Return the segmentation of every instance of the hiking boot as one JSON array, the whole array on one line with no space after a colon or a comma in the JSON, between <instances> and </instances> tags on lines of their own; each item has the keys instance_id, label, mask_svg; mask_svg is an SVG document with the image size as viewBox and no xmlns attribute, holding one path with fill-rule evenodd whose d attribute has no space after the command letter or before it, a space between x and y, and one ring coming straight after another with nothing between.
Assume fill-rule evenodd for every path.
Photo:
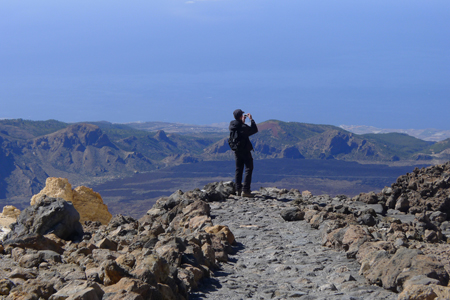
<instances>
[{"instance_id":1,"label":"hiking boot","mask_svg":"<svg viewBox=\"0 0 450 300\"><path fill-rule=\"evenodd\" d=\"M242 193L242 197L253 198L254 198L254 195L250 192L252 191L243 191Z\"/></svg>"},{"instance_id":2,"label":"hiking boot","mask_svg":"<svg viewBox=\"0 0 450 300\"><path fill-rule=\"evenodd\" d=\"M239 189L236 191L236 195L240 197L242 193L242 189Z\"/></svg>"}]
</instances>

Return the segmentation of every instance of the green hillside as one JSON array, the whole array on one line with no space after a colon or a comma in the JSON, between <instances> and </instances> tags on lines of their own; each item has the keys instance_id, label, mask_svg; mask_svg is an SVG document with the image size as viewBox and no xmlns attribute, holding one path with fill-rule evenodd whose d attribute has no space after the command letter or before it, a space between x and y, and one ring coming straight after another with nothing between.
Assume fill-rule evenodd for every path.
<instances>
[{"instance_id":1,"label":"green hillside","mask_svg":"<svg viewBox=\"0 0 450 300\"><path fill-rule=\"evenodd\" d=\"M29 133L33 136L36 137L52 133L61 129L66 128L69 124L55 120L39 121L35 121L19 119L5 119L0 121L0 125L12 126L22 130ZM15 136L10 134L12 138L17 138L21 139L24 137L20 135Z\"/></svg>"},{"instance_id":2,"label":"green hillside","mask_svg":"<svg viewBox=\"0 0 450 300\"><path fill-rule=\"evenodd\" d=\"M438 142L429 147L430 152L433 151L434 153L438 153L450 148L450 138L443 141L439 142Z\"/></svg>"},{"instance_id":3,"label":"green hillside","mask_svg":"<svg viewBox=\"0 0 450 300\"><path fill-rule=\"evenodd\" d=\"M406 158L410 157L415 154L427 151L434 143L421 140L403 133L384 133L382 134L364 134L360 136L364 138L373 143L378 145L384 151L390 155L396 155L401 158Z\"/></svg>"},{"instance_id":4,"label":"green hillside","mask_svg":"<svg viewBox=\"0 0 450 300\"><path fill-rule=\"evenodd\" d=\"M256 140L263 140L267 143L271 144L271 143L283 145L292 145L312 137L330 130L335 130L345 132L346 131L338 127L330 125L321 125L293 122L286 122L275 120L271 120L258 124L259 133L252 138Z\"/></svg>"}]
</instances>

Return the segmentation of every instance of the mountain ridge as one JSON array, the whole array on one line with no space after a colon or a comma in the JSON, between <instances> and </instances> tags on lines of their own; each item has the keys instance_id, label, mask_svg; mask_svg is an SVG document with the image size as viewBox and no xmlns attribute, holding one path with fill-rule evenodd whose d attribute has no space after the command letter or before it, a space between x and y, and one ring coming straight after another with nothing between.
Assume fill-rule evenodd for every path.
<instances>
[{"instance_id":1,"label":"mountain ridge","mask_svg":"<svg viewBox=\"0 0 450 300\"><path fill-rule=\"evenodd\" d=\"M258 124L259 132L251 138L255 151L254 157L258 159L275 158L338 159L352 161L379 163L407 162L411 164L415 161L427 160L436 163L442 162L450 157L444 151L450 145L450 141L434 142L428 142L400 133L390 133L378 135L358 135L332 125L321 125L273 120L269 120ZM205 149L205 156L210 159L230 159L231 153L226 143L226 136L219 141Z\"/></svg>"},{"instance_id":2,"label":"mountain ridge","mask_svg":"<svg viewBox=\"0 0 450 300\"><path fill-rule=\"evenodd\" d=\"M432 128L422 129L393 129L379 128L371 126L361 125L340 125L339 127L356 134L362 134L373 133L377 134L384 133L390 133L394 132L399 133L404 133L417 138L427 141L439 142L450 138L450 130L441 130Z\"/></svg>"},{"instance_id":3,"label":"mountain ridge","mask_svg":"<svg viewBox=\"0 0 450 300\"><path fill-rule=\"evenodd\" d=\"M0 199L19 197L28 197L42 189L47 177L66 177L76 184L106 181L114 178L128 176L138 172L146 172L175 165L215 160L233 160L233 154L227 143L227 132L197 132L193 134L166 132L160 129L154 132L136 129L124 124L115 124L107 122L91 122L70 124L53 120L41 121L18 120L0 120L0 162L2 166L0 173ZM410 165L419 163L436 164L450 159L450 139L440 142L427 142L399 133L392 133L380 135L357 135L335 126L270 120L258 124L259 133L251 137L255 150L254 159L331 159L369 163L381 163L386 164L399 163Z\"/></svg>"},{"instance_id":4,"label":"mountain ridge","mask_svg":"<svg viewBox=\"0 0 450 300\"><path fill-rule=\"evenodd\" d=\"M136 171L147 171L154 168L152 162L137 152L128 152L120 149L111 142L108 137L96 125L88 124L74 124L49 134L25 140L13 138L0 137L2 144L0 155L2 166L9 166L3 170L3 176L0 180L7 187L2 189L0 196L3 198L35 193L42 188L46 178L52 175L78 179L83 176L92 177L104 175L108 176L128 173L131 174Z\"/></svg>"}]
</instances>

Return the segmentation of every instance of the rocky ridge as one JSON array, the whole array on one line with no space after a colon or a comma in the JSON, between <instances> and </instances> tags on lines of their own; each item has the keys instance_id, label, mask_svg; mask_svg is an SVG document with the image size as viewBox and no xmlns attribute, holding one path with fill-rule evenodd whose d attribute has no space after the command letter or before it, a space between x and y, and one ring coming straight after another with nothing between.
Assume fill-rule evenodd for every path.
<instances>
[{"instance_id":1,"label":"rocky ridge","mask_svg":"<svg viewBox=\"0 0 450 300\"><path fill-rule=\"evenodd\" d=\"M197 190L185 193L178 192L169 197L162 198L139 220L120 215L115 215L106 226L97 221L87 221L81 226L78 213L70 202L45 195L36 200L34 204L22 211L16 222L11 225L11 231L3 241L0 247L0 299L187 299L190 291L196 288L201 278L210 276L219 263L227 261L231 243L235 243L233 235L226 227L218 225L213 226L208 201L221 201L234 192L233 184L209 184L203 191Z\"/></svg>"},{"instance_id":2,"label":"rocky ridge","mask_svg":"<svg viewBox=\"0 0 450 300\"><path fill-rule=\"evenodd\" d=\"M326 196L320 197L308 197L297 200L297 207L282 213L285 220L304 220L322 232L322 245L347 252L347 257L356 259L361 265L359 273L365 277L368 282L396 292L401 292L398 299L426 299L412 297L419 292L428 294L429 299L434 299L438 296L448 300L450 296L450 289L446 287L449 282L449 260L450 246L446 243L450 235L449 229L450 173L450 163L415 170L411 173L399 177L397 181L379 193L361 194L351 199L344 196L332 198Z\"/></svg>"}]
</instances>

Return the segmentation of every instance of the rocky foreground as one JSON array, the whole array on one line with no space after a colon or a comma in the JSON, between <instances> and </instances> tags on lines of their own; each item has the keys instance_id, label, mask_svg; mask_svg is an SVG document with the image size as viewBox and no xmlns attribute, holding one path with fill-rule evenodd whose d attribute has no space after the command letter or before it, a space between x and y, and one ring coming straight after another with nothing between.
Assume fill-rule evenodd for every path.
<instances>
[{"instance_id":1,"label":"rocky foreground","mask_svg":"<svg viewBox=\"0 0 450 300\"><path fill-rule=\"evenodd\" d=\"M83 225L79 222L80 214L72 202L40 193L31 206L21 212L0 246L0 299L223 299L450 299L449 276L449 245L450 163L407 173L380 193L362 194L353 198L342 196L314 196L307 192L261 187L253 199L236 197L233 183L212 183L202 188L184 193L179 191L168 197L162 198L139 220L120 215L114 216L106 225L99 221L85 221Z\"/></svg>"}]
</instances>

